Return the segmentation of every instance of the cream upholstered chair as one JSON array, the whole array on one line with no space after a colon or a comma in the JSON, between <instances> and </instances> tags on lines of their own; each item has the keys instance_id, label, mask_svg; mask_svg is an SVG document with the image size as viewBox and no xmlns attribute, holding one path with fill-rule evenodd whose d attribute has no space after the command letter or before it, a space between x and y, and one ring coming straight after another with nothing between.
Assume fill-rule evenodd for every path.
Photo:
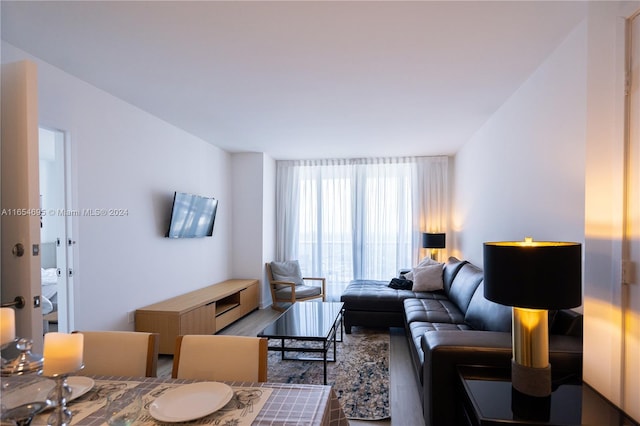
<instances>
[{"instance_id":1,"label":"cream upholstered chair","mask_svg":"<svg viewBox=\"0 0 640 426\"><path fill-rule=\"evenodd\" d=\"M83 362L85 367L78 373L84 375L98 375L144 377L156 377L159 345L159 335L155 333L127 331L74 331L74 333L80 333L84 335Z\"/></svg>"},{"instance_id":2,"label":"cream upholstered chair","mask_svg":"<svg viewBox=\"0 0 640 426\"><path fill-rule=\"evenodd\" d=\"M195 379L223 381L236 381L265 382L267 378L267 339L255 337L223 335L184 335L177 338L173 363L172 378Z\"/></svg>"},{"instance_id":3,"label":"cream upholstered chair","mask_svg":"<svg viewBox=\"0 0 640 426\"><path fill-rule=\"evenodd\" d=\"M275 262L267 263L266 268L272 296L272 308L276 310L282 311L286 310L289 306L297 301L301 301L320 298L325 302L326 288L326 278L302 277L298 260L290 260L292 261ZM308 285L304 282L307 281L319 281L321 285Z\"/></svg>"}]
</instances>

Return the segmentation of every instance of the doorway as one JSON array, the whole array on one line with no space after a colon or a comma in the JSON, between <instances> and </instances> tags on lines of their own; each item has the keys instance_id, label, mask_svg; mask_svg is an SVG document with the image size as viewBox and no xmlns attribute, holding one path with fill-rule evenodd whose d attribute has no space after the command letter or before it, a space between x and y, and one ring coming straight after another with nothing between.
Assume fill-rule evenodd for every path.
<instances>
[{"instance_id":1,"label":"doorway","mask_svg":"<svg viewBox=\"0 0 640 426\"><path fill-rule=\"evenodd\" d=\"M43 213L40 223L42 291L43 326L45 333L49 331L69 332L73 328L72 287L73 270L72 251L74 242L71 235L73 217L68 186L67 138L63 131L39 127L39 164L40 208Z\"/></svg>"}]
</instances>

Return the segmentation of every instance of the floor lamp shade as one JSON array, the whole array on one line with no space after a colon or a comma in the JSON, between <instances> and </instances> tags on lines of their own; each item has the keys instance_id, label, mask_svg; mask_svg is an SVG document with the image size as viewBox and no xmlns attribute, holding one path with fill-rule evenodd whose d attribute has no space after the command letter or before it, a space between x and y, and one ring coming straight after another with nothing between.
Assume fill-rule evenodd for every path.
<instances>
[{"instance_id":1,"label":"floor lamp shade","mask_svg":"<svg viewBox=\"0 0 640 426\"><path fill-rule=\"evenodd\" d=\"M512 383L515 390L527 396L538 397L546 397L551 394L551 367L549 363L548 334L548 310L577 307L581 304L582 272L581 247L580 243L562 242L535 242L528 239L521 242L489 242L484 244L484 296L491 301L512 307L513 322L512 333L513 356L512 365Z\"/></svg>"}]
</instances>

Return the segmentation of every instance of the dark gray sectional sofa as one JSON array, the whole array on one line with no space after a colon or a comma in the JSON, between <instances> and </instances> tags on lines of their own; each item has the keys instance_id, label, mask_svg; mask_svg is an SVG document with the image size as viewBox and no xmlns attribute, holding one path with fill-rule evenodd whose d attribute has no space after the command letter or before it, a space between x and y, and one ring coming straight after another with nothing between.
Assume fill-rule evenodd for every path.
<instances>
[{"instance_id":1,"label":"dark gray sectional sofa","mask_svg":"<svg viewBox=\"0 0 640 426\"><path fill-rule=\"evenodd\" d=\"M388 282L376 281L352 281L340 298L344 305L344 323L346 332L350 333L352 326L380 327L405 327L423 403L423 413L426 426L455 425L457 365L485 365L509 368L511 360L511 308L484 299L483 271L473 264L451 257L443 268L443 290L428 292L416 292L408 290L396 290L389 287ZM571 310L550 311L550 360L553 369L582 377L582 315Z\"/></svg>"}]
</instances>

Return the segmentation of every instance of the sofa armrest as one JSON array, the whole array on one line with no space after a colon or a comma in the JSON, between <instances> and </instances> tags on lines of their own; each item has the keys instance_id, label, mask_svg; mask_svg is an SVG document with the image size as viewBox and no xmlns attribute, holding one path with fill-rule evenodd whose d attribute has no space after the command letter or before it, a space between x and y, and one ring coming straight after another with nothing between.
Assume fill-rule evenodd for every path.
<instances>
[{"instance_id":1,"label":"sofa armrest","mask_svg":"<svg viewBox=\"0 0 640 426\"><path fill-rule=\"evenodd\" d=\"M512 355L510 332L469 331L432 331L424 333L421 340L421 344L424 355L423 378L423 413L426 426L430 426L455 424L457 366L465 364L472 365L483 365L509 368Z\"/></svg>"},{"instance_id":2,"label":"sofa armrest","mask_svg":"<svg viewBox=\"0 0 640 426\"><path fill-rule=\"evenodd\" d=\"M457 373L457 365L479 365L510 368L512 355L511 333L468 330L466 331L428 331L422 336L421 343L424 354L423 383L423 415L427 426L455 424ZM551 335L550 340L550 360L552 367L564 371L573 372L581 376L582 368L582 340L576 337Z\"/></svg>"}]
</instances>

